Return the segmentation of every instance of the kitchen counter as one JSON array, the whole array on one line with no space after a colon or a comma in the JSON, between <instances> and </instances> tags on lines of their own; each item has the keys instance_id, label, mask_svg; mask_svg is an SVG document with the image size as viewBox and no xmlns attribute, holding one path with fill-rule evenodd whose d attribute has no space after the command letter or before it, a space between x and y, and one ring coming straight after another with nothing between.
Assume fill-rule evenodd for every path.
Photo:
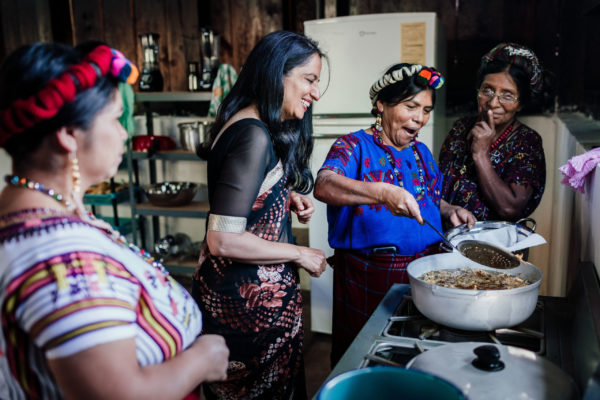
<instances>
[{"instance_id":1,"label":"kitchen counter","mask_svg":"<svg viewBox=\"0 0 600 400\"><path fill-rule=\"evenodd\" d=\"M586 151L600 146L600 121L589 118L578 112L572 112L570 113L558 113L558 117L566 126L577 142L583 146Z\"/></svg>"}]
</instances>

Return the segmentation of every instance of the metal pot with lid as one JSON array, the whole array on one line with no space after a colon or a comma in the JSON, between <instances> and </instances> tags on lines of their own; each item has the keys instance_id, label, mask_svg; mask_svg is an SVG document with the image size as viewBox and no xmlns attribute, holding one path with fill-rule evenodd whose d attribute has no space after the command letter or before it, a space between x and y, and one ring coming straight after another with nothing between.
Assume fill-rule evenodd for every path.
<instances>
[{"instance_id":1,"label":"metal pot with lid","mask_svg":"<svg viewBox=\"0 0 600 400\"><path fill-rule=\"evenodd\" d=\"M515 347L497 344L491 345L483 345L479 342L462 342L442 345L429 350L415 357L407 364L407 368L418 370L432 374L453 383L471 400L483 399L488 400L522 399L557 400L575 399L579 398L578 390L572 378L553 363L531 351Z\"/></svg>"}]
</instances>

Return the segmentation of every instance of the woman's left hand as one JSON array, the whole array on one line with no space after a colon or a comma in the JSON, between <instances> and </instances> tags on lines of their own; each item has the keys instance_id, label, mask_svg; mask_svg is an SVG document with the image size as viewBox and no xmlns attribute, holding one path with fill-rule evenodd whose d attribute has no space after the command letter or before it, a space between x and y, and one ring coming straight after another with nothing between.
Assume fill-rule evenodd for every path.
<instances>
[{"instance_id":1,"label":"woman's left hand","mask_svg":"<svg viewBox=\"0 0 600 400\"><path fill-rule=\"evenodd\" d=\"M313 213L315 212L314 206L312 201L309 197L292 191L290 197L290 209L295 212L298 218L299 222L305 224L309 222Z\"/></svg>"},{"instance_id":2,"label":"woman's left hand","mask_svg":"<svg viewBox=\"0 0 600 400\"><path fill-rule=\"evenodd\" d=\"M473 214L469 211L459 206L449 204L449 203L444 200L441 200L440 207L440 211L442 216L447 220L454 226L465 224L470 228L474 225L477 220Z\"/></svg>"}]
</instances>

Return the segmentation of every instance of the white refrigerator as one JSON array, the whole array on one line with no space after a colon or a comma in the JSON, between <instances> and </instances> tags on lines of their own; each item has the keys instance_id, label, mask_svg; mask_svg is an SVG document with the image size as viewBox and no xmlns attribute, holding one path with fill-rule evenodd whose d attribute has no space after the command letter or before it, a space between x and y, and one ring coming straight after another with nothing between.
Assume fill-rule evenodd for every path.
<instances>
[{"instance_id":1,"label":"white refrigerator","mask_svg":"<svg viewBox=\"0 0 600 400\"><path fill-rule=\"evenodd\" d=\"M313 124L315 143L311 164L314 177L322 164L331 145L341 135L369 127L375 120L370 114L371 106L368 92L372 84L392 65L401 62L417 63L433 66L444 74L446 62L446 44L444 31L435 13L392 13L361 15L304 21L305 34L318 42L320 47L327 56L328 61L323 62L321 77L322 86L328 85L320 100L313 104ZM320 278L311 278L311 330L331 334L333 270L329 267ZM428 124L421 130L418 140L426 144L436 156L445 135L445 89L436 91L436 104ZM315 200L315 212L309 224L309 247L322 249L329 257L334 251L328 246L326 205Z\"/></svg>"}]
</instances>

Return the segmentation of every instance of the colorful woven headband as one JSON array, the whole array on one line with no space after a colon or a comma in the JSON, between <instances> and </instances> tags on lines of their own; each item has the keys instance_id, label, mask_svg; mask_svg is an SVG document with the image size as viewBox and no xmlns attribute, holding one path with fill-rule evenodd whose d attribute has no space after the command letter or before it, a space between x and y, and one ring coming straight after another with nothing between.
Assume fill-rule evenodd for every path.
<instances>
[{"instance_id":1,"label":"colorful woven headband","mask_svg":"<svg viewBox=\"0 0 600 400\"><path fill-rule=\"evenodd\" d=\"M54 117L64 105L74 100L76 95L94 86L97 79L109 73L120 81L131 84L135 82L139 74L136 66L124 57L122 53L105 45L100 45L87 54L79 64L69 66L61 75L50 80L39 92L25 99L17 99L6 109L0 111L0 147L3 147L7 140L16 134L24 131L47 119Z\"/></svg>"},{"instance_id":2,"label":"colorful woven headband","mask_svg":"<svg viewBox=\"0 0 600 400\"><path fill-rule=\"evenodd\" d=\"M494 60L502 61L522 68L528 75L530 79L530 86L533 93L538 95L542 90L542 68L537 57L533 52L533 51L524 46L513 43L501 43L492 49L481 58L481 65L483 66Z\"/></svg>"},{"instance_id":3,"label":"colorful woven headband","mask_svg":"<svg viewBox=\"0 0 600 400\"><path fill-rule=\"evenodd\" d=\"M436 71L435 69L417 64L414 64L409 66L405 66L384 75L371 86L369 93L372 105L375 105L378 93L384 88L390 85L398 82L415 74L418 74L415 78L415 83L420 86L425 87L430 87L433 89L438 89L442 87L445 81L445 79L442 74Z\"/></svg>"}]
</instances>

